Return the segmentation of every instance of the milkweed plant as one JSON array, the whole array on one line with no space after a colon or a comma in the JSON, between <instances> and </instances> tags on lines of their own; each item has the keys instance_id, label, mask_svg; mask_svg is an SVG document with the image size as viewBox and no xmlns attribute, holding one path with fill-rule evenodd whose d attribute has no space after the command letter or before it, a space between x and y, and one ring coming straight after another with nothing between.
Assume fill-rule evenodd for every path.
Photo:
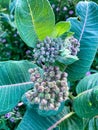
<instances>
[{"instance_id":1,"label":"milkweed plant","mask_svg":"<svg viewBox=\"0 0 98 130\"><path fill-rule=\"evenodd\" d=\"M82 1L77 4L76 9L76 17L71 17L65 21L61 21L55 24L55 18L53 10L48 0L17 0L15 4L14 24L17 29L19 34L22 39L32 50L32 55L31 60L14 61L10 61L0 62L0 114L1 116L11 111L20 101L26 104L26 112L22 120L19 124L16 130L51 130L55 129L64 130L98 130L98 120L97 116L98 112L98 73L92 74L88 76L85 76L89 69L93 61L98 48L98 5L93 2ZM75 81L79 82L76 88L76 93L74 96L70 90L71 82ZM6 129L2 120L0 122L0 129Z\"/></svg>"}]
</instances>

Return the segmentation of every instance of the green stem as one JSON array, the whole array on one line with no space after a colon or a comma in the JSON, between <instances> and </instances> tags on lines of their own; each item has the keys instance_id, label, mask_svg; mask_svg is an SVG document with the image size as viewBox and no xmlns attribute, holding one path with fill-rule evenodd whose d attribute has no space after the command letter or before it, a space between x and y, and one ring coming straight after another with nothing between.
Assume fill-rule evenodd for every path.
<instances>
[{"instance_id":1,"label":"green stem","mask_svg":"<svg viewBox=\"0 0 98 130\"><path fill-rule=\"evenodd\" d=\"M71 112L69 113L58 121L50 127L46 130L52 130L57 127L60 123L67 119L75 113L76 112Z\"/></svg>"},{"instance_id":2,"label":"green stem","mask_svg":"<svg viewBox=\"0 0 98 130\"><path fill-rule=\"evenodd\" d=\"M69 98L73 100L75 98L70 92L69 94Z\"/></svg>"}]
</instances>

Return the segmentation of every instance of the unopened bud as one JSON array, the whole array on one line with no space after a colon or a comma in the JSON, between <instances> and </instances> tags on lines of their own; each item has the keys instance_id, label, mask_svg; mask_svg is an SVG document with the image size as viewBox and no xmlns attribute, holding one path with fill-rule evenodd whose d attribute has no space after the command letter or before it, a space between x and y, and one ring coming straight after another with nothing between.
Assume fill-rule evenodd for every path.
<instances>
[{"instance_id":1,"label":"unopened bud","mask_svg":"<svg viewBox=\"0 0 98 130\"><path fill-rule=\"evenodd\" d=\"M58 88L57 89L56 87L55 92L57 95L60 91L60 89Z\"/></svg>"},{"instance_id":2,"label":"unopened bud","mask_svg":"<svg viewBox=\"0 0 98 130\"><path fill-rule=\"evenodd\" d=\"M44 98L44 93L39 93L38 97L40 98Z\"/></svg>"},{"instance_id":3,"label":"unopened bud","mask_svg":"<svg viewBox=\"0 0 98 130\"><path fill-rule=\"evenodd\" d=\"M31 68L27 71L31 74L35 71L33 70L35 69Z\"/></svg>"},{"instance_id":4,"label":"unopened bud","mask_svg":"<svg viewBox=\"0 0 98 130\"><path fill-rule=\"evenodd\" d=\"M59 97L58 101L62 102L63 101L64 101L63 97Z\"/></svg>"},{"instance_id":5,"label":"unopened bud","mask_svg":"<svg viewBox=\"0 0 98 130\"><path fill-rule=\"evenodd\" d=\"M39 91L37 92L44 92L44 87L43 86L39 86L37 90Z\"/></svg>"},{"instance_id":6,"label":"unopened bud","mask_svg":"<svg viewBox=\"0 0 98 130\"><path fill-rule=\"evenodd\" d=\"M47 105L47 100L43 99L41 101L41 105Z\"/></svg>"},{"instance_id":7,"label":"unopened bud","mask_svg":"<svg viewBox=\"0 0 98 130\"><path fill-rule=\"evenodd\" d=\"M67 88L65 87L61 87L61 91L64 92L68 91L67 90Z\"/></svg>"},{"instance_id":8,"label":"unopened bud","mask_svg":"<svg viewBox=\"0 0 98 130\"><path fill-rule=\"evenodd\" d=\"M36 73L35 76L36 78L40 78L40 73Z\"/></svg>"},{"instance_id":9,"label":"unopened bud","mask_svg":"<svg viewBox=\"0 0 98 130\"><path fill-rule=\"evenodd\" d=\"M50 88L48 87L49 86L45 87L45 92L48 93L50 92Z\"/></svg>"},{"instance_id":10,"label":"unopened bud","mask_svg":"<svg viewBox=\"0 0 98 130\"><path fill-rule=\"evenodd\" d=\"M49 94L45 94L45 99L47 99L47 100L51 98L51 95Z\"/></svg>"},{"instance_id":11,"label":"unopened bud","mask_svg":"<svg viewBox=\"0 0 98 130\"><path fill-rule=\"evenodd\" d=\"M43 81L42 78L38 78L37 81L37 82L41 83Z\"/></svg>"},{"instance_id":12,"label":"unopened bud","mask_svg":"<svg viewBox=\"0 0 98 130\"><path fill-rule=\"evenodd\" d=\"M54 103L55 99L51 98L49 101L52 103Z\"/></svg>"},{"instance_id":13,"label":"unopened bud","mask_svg":"<svg viewBox=\"0 0 98 130\"><path fill-rule=\"evenodd\" d=\"M31 78L30 76L30 80L33 82L37 81L36 80L36 79L33 75Z\"/></svg>"},{"instance_id":14,"label":"unopened bud","mask_svg":"<svg viewBox=\"0 0 98 130\"><path fill-rule=\"evenodd\" d=\"M53 109L55 108L53 104L49 104L48 108L51 110L55 110Z\"/></svg>"},{"instance_id":15,"label":"unopened bud","mask_svg":"<svg viewBox=\"0 0 98 130\"><path fill-rule=\"evenodd\" d=\"M67 82L63 80L62 82L61 80L61 86L67 86Z\"/></svg>"},{"instance_id":16,"label":"unopened bud","mask_svg":"<svg viewBox=\"0 0 98 130\"><path fill-rule=\"evenodd\" d=\"M40 102L40 98L36 97L34 100L35 104L39 104Z\"/></svg>"}]
</instances>

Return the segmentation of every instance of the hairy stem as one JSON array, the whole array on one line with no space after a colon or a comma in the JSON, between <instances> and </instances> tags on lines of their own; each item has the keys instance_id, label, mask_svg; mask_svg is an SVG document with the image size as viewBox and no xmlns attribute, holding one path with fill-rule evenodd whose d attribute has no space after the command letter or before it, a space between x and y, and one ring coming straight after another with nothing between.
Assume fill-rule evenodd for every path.
<instances>
[{"instance_id":1,"label":"hairy stem","mask_svg":"<svg viewBox=\"0 0 98 130\"><path fill-rule=\"evenodd\" d=\"M56 125L58 125L62 122L67 119L75 113L76 112L71 112L65 116L58 121L52 126L48 128L48 130L52 130L58 126Z\"/></svg>"}]
</instances>

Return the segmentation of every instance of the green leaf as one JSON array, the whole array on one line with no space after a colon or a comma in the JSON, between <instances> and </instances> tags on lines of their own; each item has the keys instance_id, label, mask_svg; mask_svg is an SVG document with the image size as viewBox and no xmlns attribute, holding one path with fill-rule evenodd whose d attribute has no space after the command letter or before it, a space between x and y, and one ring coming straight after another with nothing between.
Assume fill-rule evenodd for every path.
<instances>
[{"instance_id":1,"label":"green leaf","mask_svg":"<svg viewBox=\"0 0 98 130\"><path fill-rule=\"evenodd\" d=\"M64 57L66 58L59 56L57 59L57 61L65 65L67 65L71 64L79 59L78 58L77 56L73 56L69 55L69 56Z\"/></svg>"},{"instance_id":2,"label":"green leaf","mask_svg":"<svg viewBox=\"0 0 98 130\"><path fill-rule=\"evenodd\" d=\"M78 94L85 91L95 87L96 86L98 86L98 73L94 74L93 74L82 79L77 86L76 89L77 94Z\"/></svg>"},{"instance_id":3,"label":"green leaf","mask_svg":"<svg viewBox=\"0 0 98 130\"><path fill-rule=\"evenodd\" d=\"M66 119L57 127L61 130L83 130L83 122L82 118L79 117L75 114L71 115L68 119Z\"/></svg>"},{"instance_id":4,"label":"green leaf","mask_svg":"<svg viewBox=\"0 0 98 130\"><path fill-rule=\"evenodd\" d=\"M15 15L16 25L19 33L21 37L26 43L27 45L31 47L35 47L37 39L43 40L46 36L50 36L51 33L54 28L55 24L55 19L53 11L48 1L49 0L17 0L16 7Z\"/></svg>"},{"instance_id":5,"label":"green leaf","mask_svg":"<svg viewBox=\"0 0 98 130\"><path fill-rule=\"evenodd\" d=\"M74 104L73 102L75 112L81 117L90 118L98 114L98 73L94 74L91 75L86 77L80 81L76 88L76 90L78 94L78 95L74 100Z\"/></svg>"},{"instance_id":6,"label":"green leaf","mask_svg":"<svg viewBox=\"0 0 98 130\"><path fill-rule=\"evenodd\" d=\"M32 68L37 67L37 66L30 62L26 61L9 61L5 62L0 62L0 115L4 114L12 110L18 103L21 99L22 95L28 90L33 87L33 83L31 82L30 81L30 76L28 72L28 69L32 67Z\"/></svg>"},{"instance_id":7,"label":"green leaf","mask_svg":"<svg viewBox=\"0 0 98 130\"><path fill-rule=\"evenodd\" d=\"M94 57L96 53L98 46L98 6L97 4L93 2L89 2L85 1L86 2L79 2L76 8L77 15L79 18L81 20L78 20L78 18L70 18L69 20L71 23L71 31L76 33L75 34L74 37L78 39L80 43L80 53L79 51L78 56L79 60L74 63L68 67L66 71L69 73L69 80L74 81L79 79L83 77L89 69L94 59Z\"/></svg>"},{"instance_id":8,"label":"green leaf","mask_svg":"<svg viewBox=\"0 0 98 130\"><path fill-rule=\"evenodd\" d=\"M23 119L19 125L17 129L18 130L46 130L56 122L66 115L68 112L69 111L67 107L65 107L65 109L59 114L55 116L44 117L37 114L37 113L34 109L30 108L29 107Z\"/></svg>"},{"instance_id":9,"label":"green leaf","mask_svg":"<svg viewBox=\"0 0 98 130\"><path fill-rule=\"evenodd\" d=\"M91 119L86 119L88 120L83 122L86 122L86 125L85 125L83 130L97 130L98 128L98 117L97 116L93 118L90 120Z\"/></svg>"},{"instance_id":10,"label":"green leaf","mask_svg":"<svg viewBox=\"0 0 98 130\"><path fill-rule=\"evenodd\" d=\"M71 26L70 22L60 21L62 22L59 22L56 24L54 29L52 35L54 38L58 37L64 34L64 33L69 31Z\"/></svg>"},{"instance_id":11,"label":"green leaf","mask_svg":"<svg viewBox=\"0 0 98 130\"><path fill-rule=\"evenodd\" d=\"M95 87L95 88L85 91L81 93L74 99L74 104L73 102L74 109L76 113L79 117L86 118L91 118L97 115L98 115L98 86Z\"/></svg>"}]
</instances>

